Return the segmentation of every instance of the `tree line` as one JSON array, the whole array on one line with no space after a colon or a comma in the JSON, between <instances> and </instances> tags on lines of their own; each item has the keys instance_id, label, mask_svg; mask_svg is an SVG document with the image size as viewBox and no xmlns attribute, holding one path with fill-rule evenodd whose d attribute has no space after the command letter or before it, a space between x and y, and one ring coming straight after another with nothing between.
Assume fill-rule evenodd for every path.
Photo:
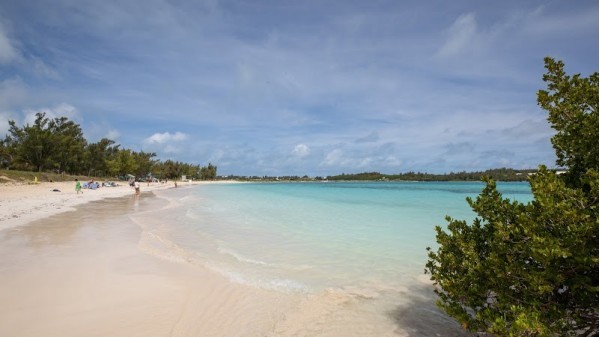
<instances>
[{"instance_id":1,"label":"tree line","mask_svg":"<svg viewBox=\"0 0 600 337\"><path fill-rule=\"evenodd\" d=\"M489 177L497 181L527 181L530 174L537 170L518 170L507 168L500 168L498 169L491 169L483 171L468 172L464 171L460 172L454 172L443 174L436 174L416 172L410 172L395 174L384 174L377 172L366 172L354 174L344 174L329 176L327 180L356 181L377 181L388 180L392 181L396 180L405 181L479 181L484 177Z\"/></svg>"},{"instance_id":2,"label":"tree line","mask_svg":"<svg viewBox=\"0 0 600 337\"><path fill-rule=\"evenodd\" d=\"M176 179L184 175L192 179L210 180L217 177L217 167L210 162L207 167L171 160L162 161L155 159L157 153L131 150L123 148L112 140L104 138L94 143L90 143L85 139L80 125L70 120L66 117L48 118L44 112L36 113L36 118L32 125L17 126L14 120L9 121L9 128L8 133L4 139L0 141L0 168L7 169L42 172L51 171L62 173L100 177L122 178L131 175L144 179L150 176L160 179Z\"/></svg>"}]
</instances>

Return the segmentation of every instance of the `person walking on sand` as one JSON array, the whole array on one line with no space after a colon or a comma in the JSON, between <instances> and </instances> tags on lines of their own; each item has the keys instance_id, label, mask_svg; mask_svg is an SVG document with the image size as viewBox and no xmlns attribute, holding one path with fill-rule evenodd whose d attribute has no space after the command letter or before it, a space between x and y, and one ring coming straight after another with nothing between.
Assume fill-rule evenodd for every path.
<instances>
[{"instance_id":1,"label":"person walking on sand","mask_svg":"<svg viewBox=\"0 0 600 337\"><path fill-rule=\"evenodd\" d=\"M140 185L138 181L136 181L134 182L135 194L138 195L140 194Z\"/></svg>"},{"instance_id":2,"label":"person walking on sand","mask_svg":"<svg viewBox=\"0 0 600 337\"><path fill-rule=\"evenodd\" d=\"M83 193L81 190L81 183L77 180L79 179L75 179L76 182L75 187L76 192L78 195L81 191L82 195Z\"/></svg>"}]
</instances>

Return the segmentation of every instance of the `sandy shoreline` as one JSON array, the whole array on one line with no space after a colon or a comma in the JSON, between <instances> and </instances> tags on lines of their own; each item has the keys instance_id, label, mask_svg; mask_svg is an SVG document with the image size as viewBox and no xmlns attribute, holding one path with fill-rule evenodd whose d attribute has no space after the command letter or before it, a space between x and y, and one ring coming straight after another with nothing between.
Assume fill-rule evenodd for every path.
<instances>
[{"instance_id":1,"label":"sandy shoreline","mask_svg":"<svg viewBox=\"0 0 600 337\"><path fill-rule=\"evenodd\" d=\"M136 199L131 190L126 188L105 194L111 199L79 205L76 212L66 212L37 220L21 226L14 226L0 231L0 303L0 336L45 336L50 337L83 336L255 336L257 332L270 330L276 310L283 308L274 303L284 304L279 294L234 284L218 274L200 268L153 257L139 248L141 228L127 218L138 206L153 199L148 193ZM35 198L29 198L31 204L41 208L64 199L47 200L45 205ZM41 212L33 211L29 217L42 216ZM30 190L43 191L48 189L26 187ZM113 198L124 194L132 197Z\"/></svg>"},{"instance_id":2,"label":"sandy shoreline","mask_svg":"<svg viewBox=\"0 0 600 337\"><path fill-rule=\"evenodd\" d=\"M75 190L75 182L43 182L36 184L0 184L0 230L12 227L19 226L56 214L74 210L76 206L90 202L110 198L121 197L134 194L134 189L125 182L121 182L115 187L102 187L94 190L84 189L82 194L77 194ZM142 193L174 187L174 183L171 181L167 183L141 183L141 189ZM231 183L231 181L218 181L214 182L178 182L178 187L184 187L201 184L220 183Z\"/></svg>"},{"instance_id":3,"label":"sandy shoreline","mask_svg":"<svg viewBox=\"0 0 600 337\"><path fill-rule=\"evenodd\" d=\"M147 192L173 188L175 184L141 183L142 196L136 197L133 189L126 184L116 187L106 187L77 194L72 181L36 184L0 186L0 304L0 336L25 337L116 336L280 336L276 330L286 312L291 313L301 298L234 283L223 276L205 268L158 258L140 247L143 231L129 216L149 207L143 205L154 200L156 208L161 208L164 203ZM208 182L178 182L179 189Z\"/></svg>"},{"instance_id":4,"label":"sandy shoreline","mask_svg":"<svg viewBox=\"0 0 600 337\"><path fill-rule=\"evenodd\" d=\"M403 308L390 307L390 314L373 315L369 307L382 298L350 289L331 289L321 293L304 294L279 292L241 284L205 267L166 259L151 254L142 244L149 233L133 219L151 216L151 211L164 211L168 203L148 192L174 188L173 183L141 184L142 196L136 197L133 189L126 184L118 187L107 187L76 194L73 181L24 185L0 185L0 304L0 336L26 337L109 336L306 336L327 336L331 337L374 336L459 336L461 331L454 327L446 331L447 318L439 318L434 325L421 323L422 312L410 310L410 304ZM178 183L180 188L201 183ZM418 299L419 294L405 294Z\"/></svg>"}]
</instances>

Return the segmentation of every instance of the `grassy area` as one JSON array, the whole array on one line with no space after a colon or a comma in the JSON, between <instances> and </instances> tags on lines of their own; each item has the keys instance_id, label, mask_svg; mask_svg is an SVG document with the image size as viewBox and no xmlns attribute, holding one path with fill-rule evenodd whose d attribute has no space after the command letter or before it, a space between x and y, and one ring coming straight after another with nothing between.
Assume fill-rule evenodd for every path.
<instances>
[{"instance_id":1,"label":"grassy area","mask_svg":"<svg viewBox=\"0 0 600 337\"><path fill-rule=\"evenodd\" d=\"M13 183L28 183L33 184L36 180L40 182L63 181L73 181L77 179L84 181L91 179L86 176L76 176L46 172L32 172L28 171L6 170L0 170L0 184Z\"/></svg>"}]
</instances>

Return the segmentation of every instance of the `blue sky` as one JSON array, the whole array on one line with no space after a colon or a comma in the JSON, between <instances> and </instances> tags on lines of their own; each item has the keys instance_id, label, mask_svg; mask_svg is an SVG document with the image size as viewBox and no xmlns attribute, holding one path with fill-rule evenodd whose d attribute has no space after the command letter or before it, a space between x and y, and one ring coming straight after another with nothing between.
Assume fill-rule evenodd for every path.
<instances>
[{"instance_id":1,"label":"blue sky","mask_svg":"<svg viewBox=\"0 0 600 337\"><path fill-rule=\"evenodd\" d=\"M553 133L536 101L536 91L543 88L543 57L550 56L565 61L567 73L587 76L598 70L598 1L519 1L422 1L295 1L89 0L0 0L0 137L6 133L9 120L30 124L36 112L44 111L50 116L66 116L80 124L87 139L93 142L105 137L136 151L156 152L159 159L171 159L204 165L213 162L221 174L260 175L325 175L371 171L390 173L421 171L437 173L502 167L533 168L540 164L554 166L555 156L549 140Z\"/></svg>"}]
</instances>

